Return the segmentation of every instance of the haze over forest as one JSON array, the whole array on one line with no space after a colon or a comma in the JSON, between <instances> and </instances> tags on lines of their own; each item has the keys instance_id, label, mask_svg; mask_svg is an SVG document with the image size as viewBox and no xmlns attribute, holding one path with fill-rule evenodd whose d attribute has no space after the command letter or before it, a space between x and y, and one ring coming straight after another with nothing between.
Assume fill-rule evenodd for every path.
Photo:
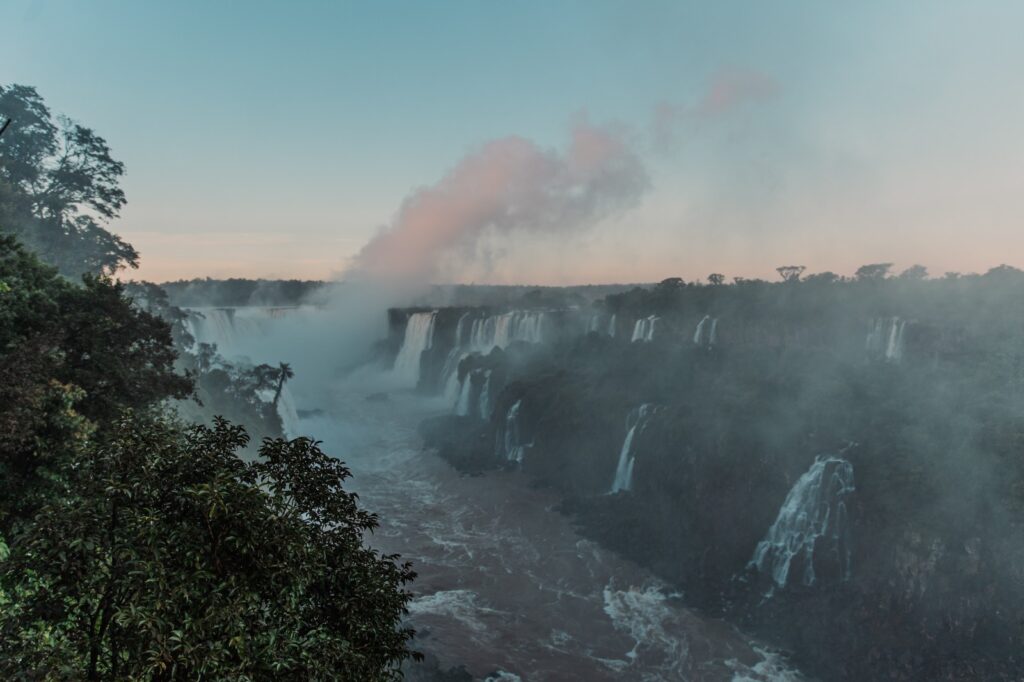
<instances>
[{"instance_id":1,"label":"haze over forest","mask_svg":"<svg viewBox=\"0 0 1024 682\"><path fill-rule=\"evenodd\" d=\"M0 75L0 678L16 680L407 680L414 682L1024 680L1024 269L1024 86L1023 5L1015 3L676 3L151 3L14 0L0 12L5 59Z\"/></svg>"}]
</instances>

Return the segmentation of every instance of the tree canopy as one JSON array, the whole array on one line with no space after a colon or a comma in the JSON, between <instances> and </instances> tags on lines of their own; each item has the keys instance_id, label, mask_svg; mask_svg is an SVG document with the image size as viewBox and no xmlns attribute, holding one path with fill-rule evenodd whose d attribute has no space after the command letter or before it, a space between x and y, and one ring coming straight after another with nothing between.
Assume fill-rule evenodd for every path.
<instances>
[{"instance_id":1,"label":"tree canopy","mask_svg":"<svg viewBox=\"0 0 1024 682\"><path fill-rule=\"evenodd\" d=\"M0 86L0 118L11 120L11 124L0 139L0 227L16 235L29 247L65 274L74 277L87 272L109 275L125 267L138 267L138 254L132 246L105 228L107 223L118 216L126 201L120 182L125 170L124 165L113 157L106 141L92 130L64 116L54 117L34 87L20 85Z\"/></svg>"}]
</instances>

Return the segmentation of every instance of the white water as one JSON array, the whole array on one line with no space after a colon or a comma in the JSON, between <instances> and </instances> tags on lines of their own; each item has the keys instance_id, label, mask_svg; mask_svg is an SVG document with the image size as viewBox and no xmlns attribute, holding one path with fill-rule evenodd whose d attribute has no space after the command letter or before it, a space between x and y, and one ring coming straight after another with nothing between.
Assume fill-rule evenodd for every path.
<instances>
[{"instance_id":1,"label":"white water","mask_svg":"<svg viewBox=\"0 0 1024 682\"><path fill-rule=\"evenodd\" d=\"M836 561L841 579L848 579L850 572L850 552L847 523L846 499L854 490L853 466L847 460L837 457L818 457L815 462L790 490L775 521L764 539L758 545L749 565L762 573L770 575L777 587L785 588L791 577L791 570L796 560L802 584L809 587L816 582L814 563L816 552L826 552L829 559Z\"/></svg>"},{"instance_id":2,"label":"white water","mask_svg":"<svg viewBox=\"0 0 1024 682\"><path fill-rule=\"evenodd\" d=\"M484 379L480 394L478 406L478 416L484 420L489 420L491 413L491 384L492 370L488 369L482 371Z\"/></svg>"},{"instance_id":3,"label":"white water","mask_svg":"<svg viewBox=\"0 0 1024 682\"><path fill-rule=\"evenodd\" d=\"M423 352L431 348L437 311L412 313L407 322L402 346L394 362L393 373L403 384L414 388L418 383L421 369L421 357Z\"/></svg>"},{"instance_id":4,"label":"white water","mask_svg":"<svg viewBox=\"0 0 1024 682\"><path fill-rule=\"evenodd\" d=\"M902 360L904 349L904 333L907 321L897 317L890 318L874 318L870 323L865 346L868 353L874 356L882 358L888 362L898 363Z\"/></svg>"},{"instance_id":5,"label":"white water","mask_svg":"<svg viewBox=\"0 0 1024 682\"><path fill-rule=\"evenodd\" d=\"M642 341L649 342L653 340L656 325L660 318L654 315L648 316L650 317L638 319L635 323L631 339L631 342Z\"/></svg>"},{"instance_id":6,"label":"white water","mask_svg":"<svg viewBox=\"0 0 1024 682\"><path fill-rule=\"evenodd\" d=\"M503 427L496 435L496 455L510 462L521 464L526 450L531 447L533 443L524 443L520 421L520 412L523 400L519 399L508 409Z\"/></svg>"},{"instance_id":7,"label":"white water","mask_svg":"<svg viewBox=\"0 0 1024 682\"><path fill-rule=\"evenodd\" d=\"M608 329L608 335L614 338L616 335L616 329L617 315L613 314L609 322Z\"/></svg>"},{"instance_id":8,"label":"white water","mask_svg":"<svg viewBox=\"0 0 1024 682\"><path fill-rule=\"evenodd\" d=\"M646 403L628 413L626 424L627 432L621 448L618 462L610 493L627 492L632 489L635 460L634 441L637 434L645 429L649 419L657 409L651 404Z\"/></svg>"},{"instance_id":9,"label":"white water","mask_svg":"<svg viewBox=\"0 0 1024 682\"><path fill-rule=\"evenodd\" d=\"M528 311L513 311L479 318L472 320L468 347L472 350L488 353L493 347L505 348L514 341L523 341L533 343L540 343L544 341L546 318L544 312Z\"/></svg>"},{"instance_id":10,"label":"white water","mask_svg":"<svg viewBox=\"0 0 1024 682\"><path fill-rule=\"evenodd\" d=\"M705 315L699 322L695 330L693 338L693 343L699 346L703 345L709 347L713 346L717 340L717 318L711 318L710 315Z\"/></svg>"},{"instance_id":11,"label":"white water","mask_svg":"<svg viewBox=\"0 0 1024 682\"><path fill-rule=\"evenodd\" d=\"M250 355L254 340L267 336L281 319L299 314L308 314L316 309L312 306L305 306L285 307L226 307L222 308L204 307L187 309L189 316L185 321L185 327L198 343L215 344L220 354L229 359L235 359Z\"/></svg>"},{"instance_id":12,"label":"white water","mask_svg":"<svg viewBox=\"0 0 1024 682\"><path fill-rule=\"evenodd\" d=\"M281 420L284 433L286 437L294 439L302 435L298 414L293 395L287 383L285 383L278 399L277 408L277 412Z\"/></svg>"},{"instance_id":13,"label":"white water","mask_svg":"<svg viewBox=\"0 0 1024 682\"><path fill-rule=\"evenodd\" d=\"M570 521L552 510L560 499L549 491L533 488L522 474L505 472L465 478L423 448L415 428L421 419L444 412L444 402L395 392L390 403L367 402L362 396L376 389L338 389L326 414L302 421L302 429L324 440L324 450L343 458L354 473L345 486L360 495L361 506L380 515L381 527L367 539L380 551L401 553L417 570L408 620L420 633L413 647L438 657L444 668L463 664L475 679L526 680L533 682L610 682L616 680L730 682L737 680L795 680L791 672L762 676L773 657L729 624L688 611L677 593L648 572L576 534Z\"/></svg>"},{"instance_id":14,"label":"white water","mask_svg":"<svg viewBox=\"0 0 1024 682\"><path fill-rule=\"evenodd\" d=\"M544 312L520 311L514 311L506 313L474 318L472 312L463 313L458 322L455 335L455 345L449 352L441 373L441 383L444 395L450 404L454 405L457 414L461 414L458 408L460 396L467 388L458 381L458 367L462 360L473 353L487 354L496 347L504 349L513 342L518 341L541 343L545 338L546 317Z\"/></svg>"}]
</instances>

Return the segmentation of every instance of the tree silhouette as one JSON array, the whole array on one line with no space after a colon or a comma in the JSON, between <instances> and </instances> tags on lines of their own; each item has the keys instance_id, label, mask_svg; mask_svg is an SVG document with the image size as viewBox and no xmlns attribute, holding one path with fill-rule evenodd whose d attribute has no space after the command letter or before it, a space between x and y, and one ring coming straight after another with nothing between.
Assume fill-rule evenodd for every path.
<instances>
[{"instance_id":1,"label":"tree silhouette","mask_svg":"<svg viewBox=\"0 0 1024 682\"><path fill-rule=\"evenodd\" d=\"M928 275L927 269L924 265L915 264L903 271L899 276L900 279L907 280L924 280Z\"/></svg>"},{"instance_id":2,"label":"tree silhouette","mask_svg":"<svg viewBox=\"0 0 1024 682\"><path fill-rule=\"evenodd\" d=\"M710 284L717 286L723 284L725 277L723 274L717 273L711 273L707 278Z\"/></svg>"},{"instance_id":3,"label":"tree silhouette","mask_svg":"<svg viewBox=\"0 0 1024 682\"><path fill-rule=\"evenodd\" d=\"M775 268L784 282L794 282L799 281L800 277L805 270L807 266L799 265L786 265Z\"/></svg>"},{"instance_id":4,"label":"tree silhouette","mask_svg":"<svg viewBox=\"0 0 1024 682\"><path fill-rule=\"evenodd\" d=\"M888 275L893 263L877 263L875 264L866 264L857 269L855 275L858 280L876 280L885 278Z\"/></svg>"},{"instance_id":5,"label":"tree silhouette","mask_svg":"<svg viewBox=\"0 0 1024 682\"><path fill-rule=\"evenodd\" d=\"M273 404L276 408L285 382L286 381L294 377L294 372L288 363L280 362L278 370L278 382L273 400Z\"/></svg>"}]
</instances>

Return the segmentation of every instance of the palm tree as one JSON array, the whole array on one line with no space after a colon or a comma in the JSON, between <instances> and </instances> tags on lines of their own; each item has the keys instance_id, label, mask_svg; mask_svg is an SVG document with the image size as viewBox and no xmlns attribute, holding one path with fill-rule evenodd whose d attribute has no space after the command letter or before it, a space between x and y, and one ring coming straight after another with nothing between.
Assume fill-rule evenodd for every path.
<instances>
[{"instance_id":1,"label":"palm tree","mask_svg":"<svg viewBox=\"0 0 1024 682\"><path fill-rule=\"evenodd\" d=\"M276 409L285 381L294 377L294 372L288 363L280 362L278 370L278 382L272 403Z\"/></svg>"}]
</instances>

